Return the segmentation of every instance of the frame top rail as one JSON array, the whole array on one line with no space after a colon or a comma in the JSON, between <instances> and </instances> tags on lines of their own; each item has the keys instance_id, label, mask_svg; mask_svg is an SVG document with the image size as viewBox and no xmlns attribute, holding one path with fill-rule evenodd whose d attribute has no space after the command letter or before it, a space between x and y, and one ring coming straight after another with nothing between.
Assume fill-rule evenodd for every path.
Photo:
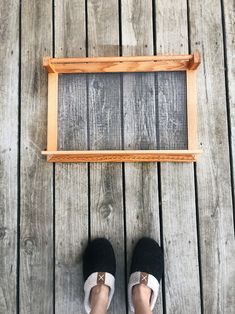
<instances>
[{"instance_id":1,"label":"frame top rail","mask_svg":"<svg viewBox=\"0 0 235 314\"><path fill-rule=\"evenodd\" d=\"M141 72L164 71L183 71L188 69L195 70L200 63L200 53L196 50L194 54L176 55L168 55L146 56L138 56L106 57L80 58L57 58L43 57L43 65L49 73L86 73L109 72Z\"/></svg>"}]
</instances>

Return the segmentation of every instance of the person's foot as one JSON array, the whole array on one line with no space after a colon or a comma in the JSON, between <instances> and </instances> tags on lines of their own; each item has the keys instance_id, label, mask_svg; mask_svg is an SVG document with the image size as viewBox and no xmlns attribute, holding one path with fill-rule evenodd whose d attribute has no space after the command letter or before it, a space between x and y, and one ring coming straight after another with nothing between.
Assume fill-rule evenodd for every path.
<instances>
[{"instance_id":1,"label":"person's foot","mask_svg":"<svg viewBox=\"0 0 235 314\"><path fill-rule=\"evenodd\" d=\"M108 307L109 298L109 294L110 288L106 285L100 284L102 285L97 285L92 288L90 294L90 302L91 308L94 313L98 313L102 312L102 308L105 313Z\"/></svg>"},{"instance_id":2,"label":"person's foot","mask_svg":"<svg viewBox=\"0 0 235 314\"><path fill-rule=\"evenodd\" d=\"M100 313L105 312L108 308L110 304L114 291L115 276L116 268L116 262L114 252L111 243L107 239L101 238L97 238L89 243L84 253L83 258L83 264L84 286L85 295L84 304L86 312ZM104 309L105 311L101 310Z\"/></svg>"},{"instance_id":3,"label":"person's foot","mask_svg":"<svg viewBox=\"0 0 235 314\"><path fill-rule=\"evenodd\" d=\"M144 284L136 284L132 289L132 296L133 304L137 303L139 300L142 304L143 303L147 305L150 305L150 301L151 295L152 292L150 288Z\"/></svg>"},{"instance_id":4,"label":"person's foot","mask_svg":"<svg viewBox=\"0 0 235 314\"><path fill-rule=\"evenodd\" d=\"M160 280L161 280L163 271L163 254L161 249L156 241L152 239L148 238L142 238L137 244L134 250L132 259L128 289L128 299L130 308L133 313L136 307L148 309L152 311L155 305L158 293Z\"/></svg>"}]
</instances>

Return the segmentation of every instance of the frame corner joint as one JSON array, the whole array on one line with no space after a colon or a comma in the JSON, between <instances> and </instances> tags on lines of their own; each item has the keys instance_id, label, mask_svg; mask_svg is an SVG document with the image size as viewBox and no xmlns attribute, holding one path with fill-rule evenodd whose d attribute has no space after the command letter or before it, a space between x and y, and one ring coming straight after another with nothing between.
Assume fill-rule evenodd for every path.
<instances>
[{"instance_id":1,"label":"frame corner joint","mask_svg":"<svg viewBox=\"0 0 235 314\"><path fill-rule=\"evenodd\" d=\"M197 50L192 54L192 58L189 61L188 66L188 70L196 70L200 64L201 62L201 55L199 51Z\"/></svg>"}]
</instances>

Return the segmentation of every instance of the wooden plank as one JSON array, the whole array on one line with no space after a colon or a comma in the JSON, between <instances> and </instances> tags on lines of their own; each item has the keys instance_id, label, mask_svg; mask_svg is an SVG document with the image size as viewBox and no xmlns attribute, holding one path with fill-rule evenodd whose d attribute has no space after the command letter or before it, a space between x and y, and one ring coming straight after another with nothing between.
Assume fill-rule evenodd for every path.
<instances>
[{"instance_id":1,"label":"wooden plank","mask_svg":"<svg viewBox=\"0 0 235 314\"><path fill-rule=\"evenodd\" d=\"M58 129L58 78L58 74L54 73L48 73L48 106L47 127L47 149L50 150L57 150L57 141L58 135L57 137Z\"/></svg>"},{"instance_id":2,"label":"wooden plank","mask_svg":"<svg viewBox=\"0 0 235 314\"><path fill-rule=\"evenodd\" d=\"M103 236L108 238L114 247L117 263L116 289L114 298L110 308L110 313L125 313L126 309L125 298L125 278L124 271L125 267L124 258L124 237L123 204L122 169L122 164L90 164L90 212L91 222L90 227L91 237ZM114 149L121 148L121 142L120 125L116 124L120 119L120 99L113 99L120 93L120 81L115 74L112 80L113 88L111 92L104 86L106 79L96 80L92 75L88 80L89 101L90 137L90 149L107 149L105 148ZM102 1L89 1L87 2L88 8L88 52L89 56L107 56L119 54L119 37L118 14L118 0ZM113 144L108 134L113 134L112 139L116 138ZM99 96L99 93L103 95L95 99L93 96ZM116 102L116 107L110 104ZM99 88L104 87L103 91ZM108 98L111 97L112 102Z\"/></svg>"},{"instance_id":3,"label":"wooden plank","mask_svg":"<svg viewBox=\"0 0 235 314\"><path fill-rule=\"evenodd\" d=\"M149 163L143 164L125 164L125 177L126 227L127 265L127 274L129 279L129 269L134 246L141 237L148 236L153 238L160 244L159 200L158 191L158 181L157 164ZM123 78L123 100L124 132L124 149L152 149L156 148L157 141L156 134L156 123L155 88L154 75L150 74L148 77L141 75L137 77L125 74ZM153 54L153 36L152 13L152 1L140 1L128 0L122 2L121 10L122 30L122 51L124 55L149 55ZM162 313L162 300L160 292L154 313Z\"/></svg>"},{"instance_id":4,"label":"wooden plank","mask_svg":"<svg viewBox=\"0 0 235 314\"><path fill-rule=\"evenodd\" d=\"M163 234L165 265L165 311L171 313L201 313L200 300L200 292L197 243L196 216L195 199L194 174L192 165L182 164L161 164L161 171L162 209ZM156 8L156 41L157 53L184 53L188 51L187 16L187 0L167 1L160 0L155 2ZM159 95L158 100L159 112L166 101L163 95ZM174 145L175 137L167 139L170 145ZM173 99L168 100L173 102Z\"/></svg>"},{"instance_id":5,"label":"wooden plank","mask_svg":"<svg viewBox=\"0 0 235 314\"><path fill-rule=\"evenodd\" d=\"M202 47L203 51L203 64L200 69L198 77L200 84L198 87L198 114L200 118L198 128L199 136L199 140L204 152L200 162L197 167L198 204L200 228L200 242L202 273L203 299L204 307L207 313L230 313L234 312L235 304L235 288L233 283L235 278L235 269L234 258L235 254L233 216L233 211L231 189L231 179L228 138L225 86L223 45L222 37L221 8L221 3L219 0L215 1L193 1L189 0L191 48ZM231 3L228 9L234 8Z\"/></svg>"},{"instance_id":6,"label":"wooden plank","mask_svg":"<svg viewBox=\"0 0 235 314\"><path fill-rule=\"evenodd\" d=\"M188 70L186 73L187 77L187 117L188 137L188 149L195 149L198 147L197 128L197 90L196 86L197 74L195 71Z\"/></svg>"},{"instance_id":7,"label":"wooden plank","mask_svg":"<svg viewBox=\"0 0 235 314\"><path fill-rule=\"evenodd\" d=\"M87 243L88 237L88 194L87 173L87 164L57 164L56 167L56 228L55 237L56 241L55 252L55 303L56 313L84 313L83 299L84 297L83 288L82 259L82 254Z\"/></svg>"},{"instance_id":8,"label":"wooden plank","mask_svg":"<svg viewBox=\"0 0 235 314\"><path fill-rule=\"evenodd\" d=\"M188 148L187 113L187 104L186 81L186 73L184 72L179 73L175 72L165 73L167 72L161 72L156 74L156 90L157 94L156 97L159 104L157 112L157 125L158 149L181 150Z\"/></svg>"},{"instance_id":9,"label":"wooden plank","mask_svg":"<svg viewBox=\"0 0 235 314\"><path fill-rule=\"evenodd\" d=\"M52 51L52 8L51 1L36 1L24 0L21 4L22 19L21 24L21 109L21 196L20 255L20 309L21 313L53 313L53 172L52 165L46 163L41 157L40 152L46 145L47 103L47 74L41 65L41 60L44 55L50 55Z\"/></svg>"},{"instance_id":10,"label":"wooden plank","mask_svg":"<svg viewBox=\"0 0 235 314\"><path fill-rule=\"evenodd\" d=\"M84 312L83 296L82 254L87 244L89 231L88 226L88 169L87 164L78 164L56 164L55 169L55 282L55 313L67 314ZM59 124L58 126L59 138L58 144L60 149L87 149L87 130L86 117L87 113L86 104L86 77L79 83L73 75L64 75L59 78ZM65 0L63 1L55 0L55 55L58 57L68 57L79 56L83 57L86 55L85 34L85 1L81 0Z\"/></svg>"},{"instance_id":11,"label":"wooden plank","mask_svg":"<svg viewBox=\"0 0 235 314\"><path fill-rule=\"evenodd\" d=\"M18 78L19 68L18 64L19 56L19 5L18 1L13 0L9 1L1 1L0 6L0 18L1 22L0 33L1 42L0 57L0 84L1 88L0 107L0 201L0 279L0 313L15 313L17 310L16 298L17 280L17 210L18 198L17 194L18 184L16 179L18 174L17 166L18 152Z\"/></svg>"},{"instance_id":12,"label":"wooden plank","mask_svg":"<svg viewBox=\"0 0 235 314\"><path fill-rule=\"evenodd\" d=\"M86 106L87 102L87 79L86 75L68 74L70 75L59 75L59 106L58 111L59 119L58 132L59 136L58 141L58 150L82 149L87 149L87 110Z\"/></svg>"},{"instance_id":13,"label":"wooden plank","mask_svg":"<svg viewBox=\"0 0 235 314\"><path fill-rule=\"evenodd\" d=\"M197 156L200 151L173 151L175 150L169 151L165 150L161 151L147 150L137 150L131 151L127 150L121 151L122 150L114 151L105 151L104 150L100 151L46 151L42 154L47 155L47 161L52 162L154 162L158 161L167 162L191 162L197 160ZM146 141L144 143L146 146Z\"/></svg>"},{"instance_id":14,"label":"wooden plank","mask_svg":"<svg viewBox=\"0 0 235 314\"><path fill-rule=\"evenodd\" d=\"M103 149L107 150L121 147L121 125L120 92L120 75L117 73L113 74L103 74L89 75L88 78L89 119L90 149Z\"/></svg>"},{"instance_id":15,"label":"wooden plank","mask_svg":"<svg viewBox=\"0 0 235 314\"><path fill-rule=\"evenodd\" d=\"M94 151L96 150L80 151L42 151L43 156L44 155L48 155L52 154L59 155L67 154L76 155L81 155L85 152L86 153L90 153L91 155L95 155L100 152L101 153L106 155L111 153L124 155L129 154L134 152L138 154L147 153L153 154L157 152L157 153L161 154L165 153L167 154L172 153L176 155L183 154L189 155L190 154L198 154L202 152L201 150L154 150L148 149L150 150L140 150L136 149L138 150L102 150Z\"/></svg>"},{"instance_id":16,"label":"wooden plank","mask_svg":"<svg viewBox=\"0 0 235 314\"><path fill-rule=\"evenodd\" d=\"M113 72L142 72L165 71L183 71L187 69L188 62L180 61L176 61L160 61L154 62L156 61L132 62L110 62L84 63L54 64L53 67L57 73L97 73L108 72L106 73Z\"/></svg>"},{"instance_id":17,"label":"wooden plank","mask_svg":"<svg viewBox=\"0 0 235 314\"><path fill-rule=\"evenodd\" d=\"M55 65L56 64L89 63L102 63L102 62L106 63L111 62L111 63L116 62L133 62L154 61L173 61L171 60L177 61L175 60L182 61L192 61L194 55L186 55L182 54L180 55L161 55L153 56L155 55L139 56L118 56L98 57L94 57L72 58L56 58L44 57L43 60L43 66L46 67L50 65L51 66Z\"/></svg>"},{"instance_id":18,"label":"wooden plank","mask_svg":"<svg viewBox=\"0 0 235 314\"><path fill-rule=\"evenodd\" d=\"M225 35L224 41L225 40L224 44L226 49L226 64L225 64L227 72L228 103L230 124L230 147L232 154L232 161L230 159L230 163L232 162L233 188L233 195L235 201L235 185L234 187L235 179L235 61L234 57L235 45L235 35L234 12L234 1L223 0L224 19ZM234 211L234 216L233 218L235 222L235 208Z\"/></svg>"}]
</instances>

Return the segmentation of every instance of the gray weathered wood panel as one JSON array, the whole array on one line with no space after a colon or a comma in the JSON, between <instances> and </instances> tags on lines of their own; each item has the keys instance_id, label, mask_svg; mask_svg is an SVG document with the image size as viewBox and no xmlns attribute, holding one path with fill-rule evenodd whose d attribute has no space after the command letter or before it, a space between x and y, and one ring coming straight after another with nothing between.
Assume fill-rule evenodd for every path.
<instances>
[{"instance_id":1,"label":"gray weathered wood panel","mask_svg":"<svg viewBox=\"0 0 235 314\"><path fill-rule=\"evenodd\" d=\"M155 74L151 73L123 73L123 121L124 143L124 148L136 150L137 149L157 149L156 129L157 127L156 114L155 81Z\"/></svg>"},{"instance_id":2,"label":"gray weathered wood panel","mask_svg":"<svg viewBox=\"0 0 235 314\"><path fill-rule=\"evenodd\" d=\"M89 134L90 138L89 143L89 147L91 150L100 149L121 149L121 112L120 89L120 73L102 73L98 74L88 75L88 100L89 122Z\"/></svg>"},{"instance_id":3,"label":"gray weathered wood panel","mask_svg":"<svg viewBox=\"0 0 235 314\"><path fill-rule=\"evenodd\" d=\"M235 248L233 222L233 214L231 188L230 166L228 140L228 133L226 109L223 44L220 1L189 1L191 44L192 49L198 48L203 51L203 62L200 69L198 77L198 88L199 134L199 139L203 152L197 167L198 204L199 210L200 242L202 273L203 297L204 308L206 313L233 313L235 306L235 262L234 264Z\"/></svg>"},{"instance_id":4,"label":"gray weathered wood panel","mask_svg":"<svg viewBox=\"0 0 235 314\"><path fill-rule=\"evenodd\" d=\"M66 164L56 168L56 206L55 259L55 305L56 313L83 313L84 309L83 304L83 286L82 263L82 254L84 249L87 244L88 234L88 217L87 174L87 168L84 164L83 168L78 164L72 169L71 164Z\"/></svg>"},{"instance_id":5,"label":"gray weathered wood panel","mask_svg":"<svg viewBox=\"0 0 235 314\"><path fill-rule=\"evenodd\" d=\"M92 57L99 56L119 56L119 35L118 4L118 0L103 1L101 0L87 0L88 18L87 24L88 28L88 55Z\"/></svg>"},{"instance_id":6,"label":"gray weathered wood panel","mask_svg":"<svg viewBox=\"0 0 235 314\"><path fill-rule=\"evenodd\" d=\"M126 231L127 265L128 279L129 277L129 270L133 249L138 239L144 236L152 237L160 244L160 230L159 215L157 163L139 163L137 164L125 164L125 187ZM124 149L150 149L156 148L157 141L156 134L156 114L155 91L155 83L154 74L140 74L138 75L124 74L123 79L123 99ZM152 1L137 1L129 0L122 2L121 12L122 26L122 49L123 55L153 55L153 35L152 12ZM162 313L162 308L161 292L160 290L157 307L154 312Z\"/></svg>"},{"instance_id":7,"label":"gray weathered wood panel","mask_svg":"<svg viewBox=\"0 0 235 314\"><path fill-rule=\"evenodd\" d=\"M55 40L55 53L56 57L86 57L86 24L87 22L85 18L85 0L62 0L64 1L55 0L55 34L54 32Z\"/></svg>"},{"instance_id":8,"label":"gray weathered wood panel","mask_svg":"<svg viewBox=\"0 0 235 314\"><path fill-rule=\"evenodd\" d=\"M116 293L110 308L110 313L124 313L126 308L125 299L125 276L124 271L125 267L124 260L124 233L123 210L122 164L90 164L90 215L91 219L90 226L91 237L104 236L108 238L114 246L117 262ZM111 56L119 55L119 37L118 14L118 0L104 1L88 1L88 56ZM118 148L117 144L121 146L121 135L114 123L114 118L120 116L120 104L118 102L116 108L109 109L106 111L101 108L107 108L110 103L109 96L94 103L94 98L89 99L89 120L96 124L96 129L91 124L90 137L90 148L97 144L96 148L98 149L106 147L110 149ZM106 91L106 96L109 94L114 103L121 100L115 100L113 96L118 94L120 87L118 75L115 78L117 84L111 92ZM91 77L88 88L91 95L99 93L99 88L95 91L95 86L91 86L95 79ZM107 133L115 134L116 139L114 143L111 143ZM101 128L97 125L102 122Z\"/></svg>"},{"instance_id":9,"label":"gray weathered wood panel","mask_svg":"<svg viewBox=\"0 0 235 314\"><path fill-rule=\"evenodd\" d=\"M13 0L9 1L1 1L0 6L0 37L1 41L0 58L0 157L0 278L0 313L16 313L17 265L17 213L18 195L17 197L18 182L17 178L18 172L17 166L18 152L18 98L19 48L19 5L18 1Z\"/></svg>"},{"instance_id":10,"label":"gray weathered wood panel","mask_svg":"<svg viewBox=\"0 0 235 314\"><path fill-rule=\"evenodd\" d=\"M58 150L78 150L87 149L87 75L68 74L64 74L59 76L58 99L58 143Z\"/></svg>"},{"instance_id":11,"label":"gray weathered wood panel","mask_svg":"<svg viewBox=\"0 0 235 314\"><path fill-rule=\"evenodd\" d=\"M88 239L88 218L89 214L88 201L88 169L87 164L56 164L55 169L55 282L55 312L63 314L68 313L83 313L84 309L83 304L83 286L82 263L82 254ZM84 75L81 80L76 80L75 75L64 75L59 78L59 147L62 149L87 149L87 123L86 78ZM81 0L57 1L55 3L55 57L84 57L86 54L85 35L85 1Z\"/></svg>"},{"instance_id":12,"label":"gray weathered wood panel","mask_svg":"<svg viewBox=\"0 0 235 314\"><path fill-rule=\"evenodd\" d=\"M186 94L186 72L160 72L156 74L156 87L157 109L157 139L158 149L187 149L188 146L187 141L187 107L186 103L187 99Z\"/></svg>"},{"instance_id":13,"label":"gray weathered wood panel","mask_svg":"<svg viewBox=\"0 0 235 314\"><path fill-rule=\"evenodd\" d=\"M52 49L52 5L51 1L34 1L24 0L22 3L22 26L21 49L22 56L21 61L22 68L21 75L21 187L21 201L20 268L20 313L53 313L53 192L53 172L52 165L45 162L45 158L42 158L41 152L46 146L47 97L47 76L42 67L42 57L45 55L51 55Z\"/></svg>"},{"instance_id":14,"label":"gray weathered wood panel","mask_svg":"<svg viewBox=\"0 0 235 314\"><path fill-rule=\"evenodd\" d=\"M231 136L231 140L232 160L230 160L233 178L233 182L235 182L235 60L234 56L235 48L235 0L231 0L233 1L227 0L222 1L224 10L224 20L225 34L224 43L226 48L225 53L226 51L227 69L227 79L228 97L229 115L231 131L230 136ZM233 186L233 194L235 198L235 186ZM234 211L234 215L233 219L235 220L235 208Z\"/></svg>"},{"instance_id":15,"label":"gray weathered wood panel","mask_svg":"<svg viewBox=\"0 0 235 314\"><path fill-rule=\"evenodd\" d=\"M194 176L193 164L178 164L170 163L161 165L162 212L165 265L165 297L166 311L169 313L200 313L200 292L197 241L196 220ZM187 4L185 0L169 1L161 1L156 1L156 41L157 53L161 54L184 53L188 53L187 14ZM175 102L179 99L184 99L184 95L180 94L173 94L174 97L167 92L158 94L158 106L160 112L162 106L169 102L173 108ZM178 85L177 76L172 78L169 84ZM172 133L169 133L169 144L175 143L175 137L171 138Z\"/></svg>"}]
</instances>

